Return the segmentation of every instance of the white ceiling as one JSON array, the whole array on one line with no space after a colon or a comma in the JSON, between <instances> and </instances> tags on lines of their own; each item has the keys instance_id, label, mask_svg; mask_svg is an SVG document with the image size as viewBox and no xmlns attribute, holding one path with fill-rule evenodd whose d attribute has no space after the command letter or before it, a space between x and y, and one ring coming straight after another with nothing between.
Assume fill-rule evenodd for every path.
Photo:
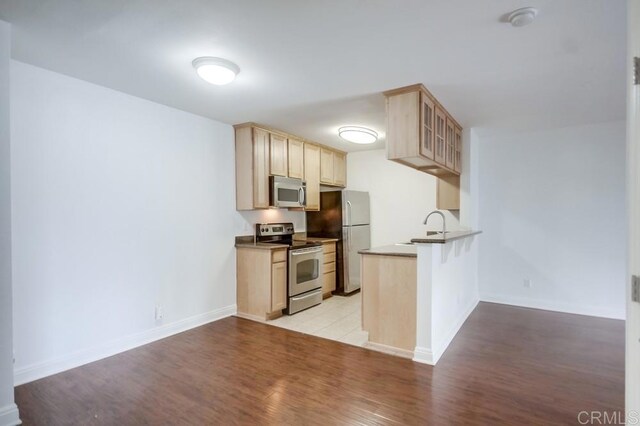
<instances>
[{"instance_id":1,"label":"white ceiling","mask_svg":"<svg viewBox=\"0 0 640 426\"><path fill-rule=\"evenodd\" d=\"M537 129L625 119L626 2L621 0L464 0L338 0L316 1L281 0L229 1L197 0L0 0L0 19L13 23L13 55L15 59L231 124L256 121L347 150L360 149L337 138L336 127L349 124L364 125L385 133L383 90L423 82L463 126L482 130ZM242 70L234 83L219 88L199 79L190 64L198 56L221 56L238 64ZM504 22L504 14L525 5L540 8L539 17L532 25L517 29Z\"/></svg>"}]
</instances>

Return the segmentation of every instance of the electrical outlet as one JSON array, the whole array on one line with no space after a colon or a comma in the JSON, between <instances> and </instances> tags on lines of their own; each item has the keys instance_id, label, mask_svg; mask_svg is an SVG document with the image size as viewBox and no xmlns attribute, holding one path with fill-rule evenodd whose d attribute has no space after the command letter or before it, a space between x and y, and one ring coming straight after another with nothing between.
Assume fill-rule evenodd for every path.
<instances>
[{"instance_id":1,"label":"electrical outlet","mask_svg":"<svg viewBox=\"0 0 640 426\"><path fill-rule=\"evenodd\" d=\"M163 310L162 306L158 305L157 305L155 309L155 320L157 321L161 321L163 318Z\"/></svg>"},{"instance_id":2,"label":"electrical outlet","mask_svg":"<svg viewBox=\"0 0 640 426\"><path fill-rule=\"evenodd\" d=\"M525 279L524 280L523 284L525 288L531 288L532 286L531 280L527 278Z\"/></svg>"}]
</instances>

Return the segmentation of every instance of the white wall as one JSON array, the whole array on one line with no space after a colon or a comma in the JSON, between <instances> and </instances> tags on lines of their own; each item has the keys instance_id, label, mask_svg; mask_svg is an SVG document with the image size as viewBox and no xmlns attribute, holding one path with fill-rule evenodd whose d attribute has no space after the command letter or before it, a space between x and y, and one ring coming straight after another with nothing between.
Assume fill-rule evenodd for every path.
<instances>
[{"instance_id":1,"label":"white wall","mask_svg":"<svg viewBox=\"0 0 640 426\"><path fill-rule=\"evenodd\" d=\"M436 178L430 175L386 159L386 150L374 150L349 153L347 157L347 183L350 190L368 191L370 195L371 211L371 243L372 247L408 241L412 238L424 236L427 228L422 223L429 212L436 209ZM458 218L447 211L447 228L451 230L459 227ZM441 218L431 216L429 224L429 229L441 229Z\"/></svg>"},{"instance_id":2,"label":"white wall","mask_svg":"<svg viewBox=\"0 0 640 426\"><path fill-rule=\"evenodd\" d=\"M417 244L418 259L417 274L417 316L416 347L414 353L414 361L435 365L478 303L479 299L477 276L477 255L478 241L483 235L478 235L444 244Z\"/></svg>"},{"instance_id":3,"label":"white wall","mask_svg":"<svg viewBox=\"0 0 640 426\"><path fill-rule=\"evenodd\" d=\"M298 230L304 230L304 213L274 211L241 213L235 211L233 127L15 61L11 62L11 96L13 226L16 383L20 383L62 370L235 312L235 254L233 244L235 235L251 234L255 222L272 219L293 219ZM163 306L164 321L155 322L155 305Z\"/></svg>"},{"instance_id":4,"label":"white wall","mask_svg":"<svg viewBox=\"0 0 640 426\"><path fill-rule=\"evenodd\" d=\"M0 426L16 424L18 420L18 413L14 403L13 380L12 306L11 237L11 205L10 182L10 95L10 25L0 20Z\"/></svg>"},{"instance_id":5,"label":"white wall","mask_svg":"<svg viewBox=\"0 0 640 426\"><path fill-rule=\"evenodd\" d=\"M618 318L624 318L625 261L626 257L625 176L625 122L616 122L505 136L483 137L478 141L479 227L482 231L479 250L479 283L482 300L576 313ZM524 286L524 279L531 279L530 289Z\"/></svg>"}]
</instances>

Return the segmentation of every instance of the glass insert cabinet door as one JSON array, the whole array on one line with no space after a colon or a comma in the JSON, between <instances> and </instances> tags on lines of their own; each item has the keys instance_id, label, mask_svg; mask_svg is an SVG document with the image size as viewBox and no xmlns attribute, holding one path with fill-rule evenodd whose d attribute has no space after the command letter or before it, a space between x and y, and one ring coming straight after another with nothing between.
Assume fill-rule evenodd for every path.
<instances>
[{"instance_id":1,"label":"glass insert cabinet door","mask_svg":"<svg viewBox=\"0 0 640 426\"><path fill-rule=\"evenodd\" d=\"M432 160L434 159L434 127L435 105L434 101L425 94L421 92L421 129L422 133L421 135L420 154L425 157Z\"/></svg>"},{"instance_id":2,"label":"glass insert cabinet door","mask_svg":"<svg viewBox=\"0 0 640 426\"><path fill-rule=\"evenodd\" d=\"M435 153L434 158L436 162L445 165L446 161L445 159L446 155L445 150L445 138L446 116L443 110L436 105L435 108L435 125L436 129L435 134Z\"/></svg>"},{"instance_id":3,"label":"glass insert cabinet door","mask_svg":"<svg viewBox=\"0 0 640 426\"><path fill-rule=\"evenodd\" d=\"M446 122L446 167L452 170L454 169L455 159L455 130L453 122L447 117Z\"/></svg>"}]
</instances>

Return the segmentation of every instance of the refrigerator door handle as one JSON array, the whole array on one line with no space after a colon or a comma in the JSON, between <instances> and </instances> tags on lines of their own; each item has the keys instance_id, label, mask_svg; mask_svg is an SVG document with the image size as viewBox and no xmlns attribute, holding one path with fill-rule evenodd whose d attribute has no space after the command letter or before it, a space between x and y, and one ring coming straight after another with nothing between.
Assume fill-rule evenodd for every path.
<instances>
[{"instance_id":1,"label":"refrigerator door handle","mask_svg":"<svg viewBox=\"0 0 640 426\"><path fill-rule=\"evenodd\" d=\"M352 237L351 233L353 224L351 215L352 209L352 205L350 201L347 201L347 209L348 225L349 223L348 230L348 250L351 250L351 243Z\"/></svg>"}]
</instances>

